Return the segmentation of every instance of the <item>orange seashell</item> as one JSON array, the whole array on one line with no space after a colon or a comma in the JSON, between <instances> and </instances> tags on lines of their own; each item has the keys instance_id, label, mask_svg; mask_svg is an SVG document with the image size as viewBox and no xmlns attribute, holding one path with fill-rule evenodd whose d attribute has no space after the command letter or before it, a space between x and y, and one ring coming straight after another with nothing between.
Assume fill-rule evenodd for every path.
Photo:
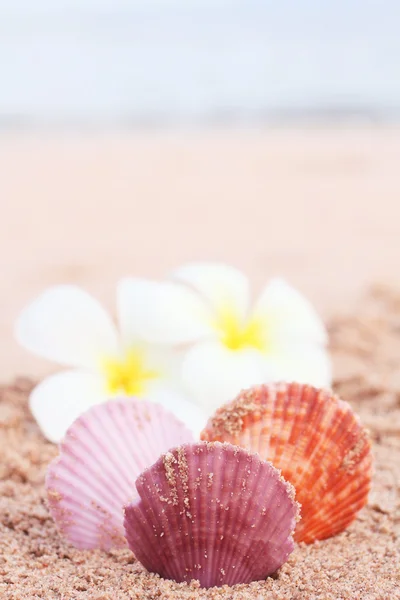
<instances>
[{"instance_id":1,"label":"orange seashell","mask_svg":"<svg viewBox=\"0 0 400 600\"><path fill-rule=\"evenodd\" d=\"M201 440L229 442L259 454L262 459L269 461L282 472L283 477L293 484L296 490L296 498L301 505L301 519L297 526L294 539L308 543L330 537L344 530L354 519L358 511L366 504L371 482L372 466L371 445L366 431L348 403L342 401L330 391L299 384L277 383L257 386L241 392L236 399L220 408L210 420L201 435Z\"/></svg>"}]
</instances>

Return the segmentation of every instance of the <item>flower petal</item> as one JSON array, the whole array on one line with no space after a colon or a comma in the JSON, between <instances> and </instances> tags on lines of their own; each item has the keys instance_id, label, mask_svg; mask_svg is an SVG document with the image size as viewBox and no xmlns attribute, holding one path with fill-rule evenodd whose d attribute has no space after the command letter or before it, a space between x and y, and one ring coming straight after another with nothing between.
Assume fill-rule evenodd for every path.
<instances>
[{"instance_id":1,"label":"flower petal","mask_svg":"<svg viewBox=\"0 0 400 600\"><path fill-rule=\"evenodd\" d=\"M265 381L269 381L273 380L309 384L316 387L331 387L332 372L331 363L328 352L324 347L313 344L292 343L274 349L274 352L266 357L266 377Z\"/></svg>"},{"instance_id":2,"label":"flower petal","mask_svg":"<svg viewBox=\"0 0 400 600\"><path fill-rule=\"evenodd\" d=\"M179 353L168 352L163 348L151 346L143 347L146 358L146 366L158 376L148 380L145 384L142 397L163 406L188 426L188 427L197 437L207 421L208 415L194 402L185 396L182 389L181 377L181 357Z\"/></svg>"},{"instance_id":3,"label":"flower petal","mask_svg":"<svg viewBox=\"0 0 400 600\"><path fill-rule=\"evenodd\" d=\"M153 383L148 386L146 397L151 401L162 406L173 414L189 428L196 438L199 438L200 433L205 426L210 415L202 409L199 405L191 401L178 390L172 387L169 388L161 383Z\"/></svg>"},{"instance_id":4,"label":"flower petal","mask_svg":"<svg viewBox=\"0 0 400 600\"><path fill-rule=\"evenodd\" d=\"M266 359L259 351L250 349L237 350L233 351L218 343L209 342L197 345L188 351L182 365L182 375L183 381L192 395L203 409L210 413L221 405L231 400L243 389L255 384L263 383L266 379Z\"/></svg>"},{"instance_id":5,"label":"flower petal","mask_svg":"<svg viewBox=\"0 0 400 600\"><path fill-rule=\"evenodd\" d=\"M134 278L125 278L118 283L117 297L120 326L124 342L128 346L139 340L144 340L151 343L170 344L177 344L189 342L211 334L212 330L211 324L212 316L210 311L201 299L191 290L180 284L169 282L161 283L153 281Z\"/></svg>"},{"instance_id":6,"label":"flower petal","mask_svg":"<svg viewBox=\"0 0 400 600\"><path fill-rule=\"evenodd\" d=\"M48 377L35 387L30 396L30 406L32 413L45 437L54 443L62 440L69 426L73 423L75 419L92 406L106 400L104 388L101 378L94 374L76 370L59 373Z\"/></svg>"},{"instance_id":7,"label":"flower petal","mask_svg":"<svg viewBox=\"0 0 400 600\"><path fill-rule=\"evenodd\" d=\"M283 280L277 278L272 280L262 293L255 307L254 318L262 322L265 328L267 344L282 339L322 344L327 343L327 332L321 319L310 302L296 290Z\"/></svg>"},{"instance_id":8,"label":"flower petal","mask_svg":"<svg viewBox=\"0 0 400 600\"><path fill-rule=\"evenodd\" d=\"M97 367L103 355L115 355L118 350L117 332L110 317L99 303L87 293L76 286L68 285L63 285L50 288L33 301L22 313L16 323L15 334L19 343L30 351L47 359L67 365L91 368Z\"/></svg>"},{"instance_id":9,"label":"flower petal","mask_svg":"<svg viewBox=\"0 0 400 600\"><path fill-rule=\"evenodd\" d=\"M217 263L196 263L186 265L176 270L172 275L195 289L208 301L212 308L218 312L223 312L227 310L232 312L240 318L244 319L248 311L249 305L249 286L247 278L239 271L233 267Z\"/></svg>"}]
</instances>

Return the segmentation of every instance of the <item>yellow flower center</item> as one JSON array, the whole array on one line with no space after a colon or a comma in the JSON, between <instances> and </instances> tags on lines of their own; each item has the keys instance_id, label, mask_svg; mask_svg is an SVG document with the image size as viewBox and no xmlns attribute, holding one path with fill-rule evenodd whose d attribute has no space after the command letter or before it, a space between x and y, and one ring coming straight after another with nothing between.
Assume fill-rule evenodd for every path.
<instances>
[{"instance_id":1,"label":"yellow flower center","mask_svg":"<svg viewBox=\"0 0 400 600\"><path fill-rule=\"evenodd\" d=\"M159 373L154 370L150 369L146 366L146 358L142 350L134 349L128 351L123 359L119 360L114 358L107 359L103 362L107 383L107 391L112 395L121 394L139 396L143 395L146 389L146 385L149 381L158 377Z\"/></svg>"},{"instance_id":2,"label":"yellow flower center","mask_svg":"<svg viewBox=\"0 0 400 600\"><path fill-rule=\"evenodd\" d=\"M259 320L253 317L244 322L234 311L227 309L223 309L219 314L215 324L215 328L218 332L221 340L224 345L231 350L238 350L246 348L255 348L259 350L265 350L265 344L266 346L264 330Z\"/></svg>"}]
</instances>

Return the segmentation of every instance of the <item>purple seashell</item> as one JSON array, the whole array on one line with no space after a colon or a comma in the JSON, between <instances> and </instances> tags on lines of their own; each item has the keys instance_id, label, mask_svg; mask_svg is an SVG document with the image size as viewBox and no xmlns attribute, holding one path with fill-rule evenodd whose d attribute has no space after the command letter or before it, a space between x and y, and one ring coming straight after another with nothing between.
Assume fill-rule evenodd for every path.
<instances>
[{"instance_id":1,"label":"purple seashell","mask_svg":"<svg viewBox=\"0 0 400 600\"><path fill-rule=\"evenodd\" d=\"M126 546L125 534L123 524L123 506L137 497L135 481L139 474L169 448L193 439L191 432L177 419L161 406L142 400L126 398L94 406L72 424L60 446L60 454L49 466L46 478L46 485L50 511L59 529L74 546L81 549L96 548L107 549Z\"/></svg>"},{"instance_id":2,"label":"purple seashell","mask_svg":"<svg viewBox=\"0 0 400 600\"><path fill-rule=\"evenodd\" d=\"M258 456L230 444L200 442L181 446L163 455L157 462L138 477L136 484L139 497L125 508L125 527L128 544L139 561L150 571L179 582L197 579L203 587L230 585L264 579L275 571L286 561L294 546L292 535L298 516L299 505L294 501L294 488L282 478L278 470Z\"/></svg>"}]
</instances>

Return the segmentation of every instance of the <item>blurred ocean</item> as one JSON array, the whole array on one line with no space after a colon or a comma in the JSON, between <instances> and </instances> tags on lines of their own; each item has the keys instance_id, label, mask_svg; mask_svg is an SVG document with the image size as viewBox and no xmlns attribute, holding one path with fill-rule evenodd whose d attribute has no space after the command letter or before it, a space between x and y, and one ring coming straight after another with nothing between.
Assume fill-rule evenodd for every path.
<instances>
[{"instance_id":1,"label":"blurred ocean","mask_svg":"<svg viewBox=\"0 0 400 600\"><path fill-rule=\"evenodd\" d=\"M0 123L5 124L56 122L107 122L114 123L159 122L175 120L233 120L282 119L308 115L365 117L375 119L397 119L400 114L400 0L394 0L144 0L0 0Z\"/></svg>"}]
</instances>

